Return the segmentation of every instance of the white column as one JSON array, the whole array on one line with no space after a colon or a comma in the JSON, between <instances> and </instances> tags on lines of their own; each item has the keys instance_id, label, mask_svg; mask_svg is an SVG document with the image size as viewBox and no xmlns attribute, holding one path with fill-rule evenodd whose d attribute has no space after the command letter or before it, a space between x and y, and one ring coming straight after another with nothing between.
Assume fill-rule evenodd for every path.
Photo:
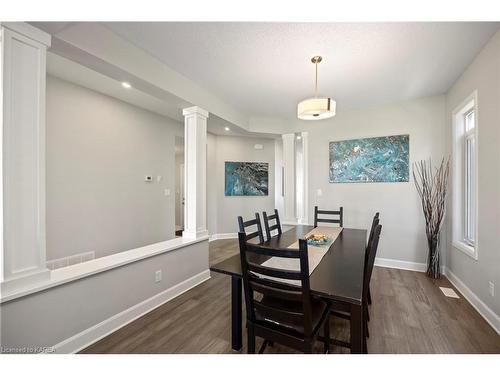
<instances>
[{"instance_id":1,"label":"white column","mask_svg":"<svg viewBox=\"0 0 500 375\"><path fill-rule=\"evenodd\" d=\"M296 182L295 173L295 134L282 134L283 144L283 155L284 177L284 219L282 220L284 224L293 224L297 223L296 208L296 191L295 186Z\"/></svg>"},{"instance_id":2,"label":"white column","mask_svg":"<svg viewBox=\"0 0 500 375\"><path fill-rule=\"evenodd\" d=\"M296 190L297 218L299 224L309 224L309 216L308 193L308 133L303 131L300 135L300 140L297 144L297 153L296 151L297 158L296 171L297 183Z\"/></svg>"},{"instance_id":3,"label":"white column","mask_svg":"<svg viewBox=\"0 0 500 375\"><path fill-rule=\"evenodd\" d=\"M207 120L209 113L203 109L197 106L183 109L183 114L185 118L185 173L184 182L185 196L184 219L184 226L183 237L188 238L199 238L208 235L206 220L206 170Z\"/></svg>"},{"instance_id":4,"label":"white column","mask_svg":"<svg viewBox=\"0 0 500 375\"><path fill-rule=\"evenodd\" d=\"M26 23L1 23L0 28L1 35L0 48L1 52L0 77L2 114L0 119L2 156L1 171L1 215L1 288L3 292L37 282L49 277L49 272L46 267L45 214L45 93L46 71L46 50L50 43L50 36Z\"/></svg>"}]
</instances>

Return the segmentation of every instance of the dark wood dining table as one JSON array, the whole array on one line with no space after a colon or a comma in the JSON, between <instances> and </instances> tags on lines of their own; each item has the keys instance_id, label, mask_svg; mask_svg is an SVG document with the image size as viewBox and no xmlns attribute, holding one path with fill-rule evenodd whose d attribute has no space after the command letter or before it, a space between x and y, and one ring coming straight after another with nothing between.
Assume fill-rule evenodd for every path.
<instances>
[{"instance_id":1,"label":"dark wood dining table","mask_svg":"<svg viewBox=\"0 0 500 375\"><path fill-rule=\"evenodd\" d=\"M349 304L351 314L350 331L351 353L363 353L363 314L362 301L363 273L367 235L366 230L344 228L310 276L310 286L312 295L336 301L340 301ZM240 255L237 254L210 267L211 271L231 275L231 303L232 349L239 352L242 347L242 276ZM263 245L275 248L287 248L312 230L313 226L298 225L284 232L279 236L272 237L270 241L266 241ZM262 257L260 264L269 258Z\"/></svg>"}]
</instances>

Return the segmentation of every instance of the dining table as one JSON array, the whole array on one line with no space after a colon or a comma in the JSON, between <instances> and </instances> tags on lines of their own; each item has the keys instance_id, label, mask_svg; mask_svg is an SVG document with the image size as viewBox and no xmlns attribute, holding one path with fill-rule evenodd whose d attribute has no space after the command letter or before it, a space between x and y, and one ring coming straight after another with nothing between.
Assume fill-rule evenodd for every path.
<instances>
[{"instance_id":1,"label":"dining table","mask_svg":"<svg viewBox=\"0 0 500 375\"><path fill-rule=\"evenodd\" d=\"M363 309L362 302L364 266L367 235L367 231L362 229L343 228L339 235L331 245L319 263L310 275L310 289L313 296L320 297L328 300L340 302L348 306L350 313L350 345L351 353L363 353L367 349L363 347L364 339ZM209 267L211 271L231 276L231 345L233 350L240 351L242 347L242 274L240 254L237 254ZM293 245L299 239L304 238L315 227L306 225L296 225L265 242L263 246L274 248L287 248ZM260 256L252 261L262 264L270 258L269 257Z\"/></svg>"}]
</instances>

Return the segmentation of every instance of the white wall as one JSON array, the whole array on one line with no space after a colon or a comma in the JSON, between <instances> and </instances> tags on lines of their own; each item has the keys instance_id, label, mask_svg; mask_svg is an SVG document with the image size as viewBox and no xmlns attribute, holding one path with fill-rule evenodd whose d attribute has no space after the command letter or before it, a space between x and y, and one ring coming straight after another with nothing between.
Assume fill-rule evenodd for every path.
<instances>
[{"instance_id":1,"label":"white wall","mask_svg":"<svg viewBox=\"0 0 500 375\"><path fill-rule=\"evenodd\" d=\"M329 183L329 142L350 139L406 134L410 134L410 164L418 160L430 158L435 162L440 161L444 154L445 121L444 117L445 101L444 96L426 98L365 109L340 112L331 120L312 122L302 126L303 131L309 131L309 199L310 221L313 217L312 211L315 205L325 209L333 209L344 206L344 226L354 228L370 228L372 218L376 211L380 212L383 229L377 257L409 262L426 263L427 248L423 215L419 200L410 171L410 181L405 183ZM317 196L317 189L322 189L323 196Z\"/></svg>"},{"instance_id":2,"label":"white wall","mask_svg":"<svg viewBox=\"0 0 500 375\"><path fill-rule=\"evenodd\" d=\"M478 93L478 196L478 261L474 260L451 245L451 234L448 241L447 267L457 277L484 303L497 314L497 322L500 314L500 156L499 147L500 143L500 30L493 37L449 91L446 97L446 140L449 152L451 154L452 125L452 111L476 89ZM489 281L494 282L496 287L496 297L491 297L488 291ZM451 231L451 220L448 220L448 227Z\"/></svg>"},{"instance_id":3,"label":"white wall","mask_svg":"<svg viewBox=\"0 0 500 375\"><path fill-rule=\"evenodd\" d=\"M273 211L275 206L275 143L274 139L253 138L249 137L217 136L209 134L208 141L207 179L208 225L210 235L216 234L233 233L238 232L237 216L241 215L246 219L253 219L256 211L260 214L264 211ZM224 187L225 183L224 176L225 161L269 162L269 196L248 196L240 197L224 195ZM263 144L263 150L254 149L254 144Z\"/></svg>"},{"instance_id":4,"label":"white wall","mask_svg":"<svg viewBox=\"0 0 500 375\"><path fill-rule=\"evenodd\" d=\"M99 257L173 238L175 221L174 152L174 135L182 135L183 124L71 83L49 76L47 82L47 178L47 259L54 259L92 250ZM150 183L143 182L145 175L154 175L155 181ZM170 196L163 195L166 188L171 190ZM156 176L161 176L161 182L156 182Z\"/></svg>"}]
</instances>

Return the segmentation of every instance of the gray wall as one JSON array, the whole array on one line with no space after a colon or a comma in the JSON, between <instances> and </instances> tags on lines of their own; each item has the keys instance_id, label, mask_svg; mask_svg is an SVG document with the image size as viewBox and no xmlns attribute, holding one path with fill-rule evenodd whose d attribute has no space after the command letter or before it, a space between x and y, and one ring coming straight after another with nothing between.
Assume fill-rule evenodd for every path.
<instances>
[{"instance_id":1,"label":"gray wall","mask_svg":"<svg viewBox=\"0 0 500 375\"><path fill-rule=\"evenodd\" d=\"M208 240L123 266L8 302L1 304L1 345L8 348L18 347L53 346L109 318L208 269ZM158 283L154 282L155 270L162 270L163 280Z\"/></svg>"},{"instance_id":2,"label":"gray wall","mask_svg":"<svg viewBox=\"0 0 500 375\"><path fill-rule=\"evenodd\" d=\"M475 90L478 91L478 189L478 257L477 261L452 246L450 235L448 243L447 266L458 278L490 308L500 316L500 157L499 147L500 143L500 31L493 37L449 91L446 97L447 101L446 112L447 130L446 139L451 154L452 125L452 111ZM496 288L496 297L491 297L488 291L488 281L494 281ZM447 228L451 229L451 219Z\"/></svg>"},{"instance_id":3,"label":"gray wall","mask_svg":"<svg viewBox=\"0 0 500 375\"><path fill-rule=\"evenodd\" d=\"M47 153L46 157L47 191L47 256L48 260L94 250L98 257L173 238L175 221L174 134L182 135L183 125L175 121L68 82L49 76L47 80ZM144 182L144 175L154 175L155 181L150 183ZM166 188L171 189L170 197L163 194ZM156 182L156 176L161 176L161 182Z\"/></svg>"},{"instance_id":4,"label":"gray wall","mask_svg":"<svg viewBox=\"0 0 500 375\"><path fill-rule=\"evenodd\" d=\"M331 120L319 121L303 128L309 135L309 221L313 221L313 210L315 205L329 210L344 206L344 227L361 228L369 228L373 216L376 211L380 212L383 231L377 257L411 262L426 263L427 250L423 214L410 170L410 181L405 183L351 183L337 184L329 183L329 142L350 139L403 134L410 134L410 163L423 159L431 158L436 162L440 160L445 152L444 147L445 121L444 117L445 101L444 95L364 109L340 112ZM322 190L323 196L317 196L317 188Z\"/></svg>"},{"instance_id":5,"label":"gray wall","mask_svg":"<svg viewBox=\"0 0 500 375\"><path fill-rule=\"evenodd\" d=\"M270 211L274 210L275 192L275 175L274 171L275 159L275 141L271 139L254 138L248 137L220 136L209 135L207 151L207 196L208 228L210 234L234 233L238 231L237 218L238 214L249 219L255 216L255 212ZM225 197L224 192L224 161L269 162L269 196ZM265 147L261 151L254 148L254 144L261 144Z\"/></svg>"}]
</instances>

